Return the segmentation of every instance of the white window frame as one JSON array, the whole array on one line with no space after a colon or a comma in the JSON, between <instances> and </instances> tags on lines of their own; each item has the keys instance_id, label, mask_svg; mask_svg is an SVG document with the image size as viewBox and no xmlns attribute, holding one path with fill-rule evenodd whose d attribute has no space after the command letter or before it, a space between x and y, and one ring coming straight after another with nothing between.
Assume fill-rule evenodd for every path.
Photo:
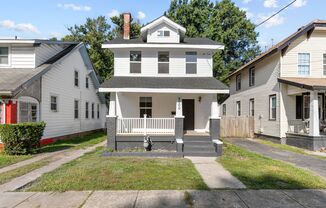
<instances>
[{"instance_id":1,"label":"white window frame","mask_svg":"<svg viewBox=\"0 0 326 208\"><path fill-rule=\"evenodd\" d=\"M277 98L276 94L271 94L273 95L269 95L269 120L271 121L275 121L277 117ZM275 117L273 117L273 98L275 98Z\"/></svg>"},{"instance_id":2,"label":"white window frame","mask_svg":"<svg viewBox=\"0 0 326 208\"><path fill-rule=\"evenodd\" d=\"M236 116L239 116L237 117L241 116L241 101L236 101Z\"/></svg>"},{"instance_id":3,"label":"white window frame","mask_svg":"<svg viewBox=\"0 0 326 208\"><path fill-rule=\"evenodd\" d=\"M74 86L78 88L79 88L80 84L80 78L79 80L80 75L78 70L75 69L74 72L74 77L73 75L74 79ZM77 86L76 83L76 71L77 73Z\"/></svg>"},{"instance_id":4,"label":"white window frame","mask_svg":"<svg viewBox=\"0 0 326 208\"><path fill-rule=\"evenodd\" d=\"M3 67L10 67L11 65L11 45L0 45L0 47L7 47L8 49L8 64L0 64L0 68Z\"/></svg>"},{"instance_id":5,"label":"white window frame","mask_svg":"<svg viewBox=\"0 0 326 208\"><path fill-rule=\"evenodd\" d=\"M198 70L197 62L198 64L198 53L195 51L186 51L185 54L185 62L186 64L185 69L185 73L188 75L196 75L198 71L197 68ZM187 62L187 53L196 53L196 62ZM187 73L187 64L192 64L196 66L196 72L194 73Z\"/></svg>"},{"instance_id":6,"label":"white window frame","mask_svg":"<svg viewBox=\"0 0 326 208\"><path fill-rule=\"evenodd\" d=\"M76 99L74 99L73 106L73 116L75 120L79 120L80 118L80 100ZM78 113L77 114L77 119L76 116L76 104L75 106L76 100L78 102L77 109Z\"/></svg>"},{"instance_id":7,"label":"white window frame","mask_svg":"<svg viewBox=\"0 0 326 208\"><path fill-rule=\"evenodd\" d=\"M158 51L157 55L158 67L158 74L169 74L170 72L170 52L168 51ZM168 55L168 61L166 62L159 61L159 57L160 53L167 53ZM168 65L168 72L161 72L159 71L160 67L159 68L160 64L164 64Z\"/></svg>"},{"instance_id":8,"label":"white window frame","mask_svg":"<svg viewBox=\"0 0 326 208\"><path fill-rule=\"evenodd\" d=\"M100 104L97 104L97 119L100 119Z\"/></svg>"},{"instance_id":9,"label":"white window frame","mask_svg":"<svg viewBox=\"0 0 326 208\"><path fill-rule=\"evenodd\" d=\"M255 67L250 67L249 70L249 87L255 86Z\"/></svg>"},{"instance_id":10,"label":"white window frame","mask_svg":"<svg viewBox=\"0 0 326 208\"><path fill-rule=\"evenodd\" d=\"M256 99L252 98L250 99L249 100L249 116L254 116L255 114L255 100Z\"/></svg>"},{"instance_id":11,"label":"white window frame","mask_svg":"<svg viewBox=\"0 0 326 208\"><path fill-rule=\"evenodd\" d=\"M32 111L30 112L28 112L28 121L26 122L38 122L40 119L40 113L39 115L40 110L40 106L37 100L33 98L25 96L21 96L17 101L17 119L18 123L21 123L21 113L20 111L21 107L21 103L27 103L28 106L28 111L31 110L29 107L31 107L31 105L36 105L36 119L35 121L29 120L33 118L31 118Z\"/></svg>"},{"instance_id":12,"label":"white window frame","mask_svg":"<svg viewBox=\"0 0 326 208\"><path fill-rule=\"evenodd\" d=\"M50 94L50 111L53 112L58 112L59 111L58 108L58 95L52 94ZM55 97L56 99L56 110L52 110L52 97Z\"/></svg>"},{"instance_id":13,"label":"white window frame","mask_svg":"<svg viewBox=\"0 0 326 208\"><path fill-rule=\"evenodd\" d=\"M142 51L138 50L132 50L130 51L129 52L129 63L130 61L129 66L129 73L132 74L141 74L142 72ZM132 52L140 52L140 61L131 61L131 58L130 57ZM138 64L140 64L140 72L132 72L131 70L131 66L133 63Z\"/></svg>"},{"instance_id":14,"label":"white window frame","mask_svg":"<svg viewBox=\"0 0 326 208\"><path fill-rule=\"evenodd\" d=\"M139 99L139 116L141 111L142 110L146 110L150 109L151 111L152 116L151 114L152 118L153 116L153 97L149 96L140 96ZM152 106L150 107L141 107L140 105L141 101L140 103L141 98L144 98L142 97L147 98L151 98L151 100ZM147 117L150 117L148 114Z\"/></svg>"},{"instance_id":15,"label":"white window frame","mask_svg":"<svg viewBox=\"0 0 326 208\"><path fill-rule=\"evenodd\" d=\"M158 30L157 33L157 37L163 38L162 37L164 38L165 37L170 37L171 35L171 31L169 30ZM168 32L169 34L170 35L165 35L165 32Z\"/></svg>"},{"instance_id":16,"label":"white window frame","mask_svg":"<svg viewBox=\"0 0 326 208\"><path fill-rule=\"evenodd\" d=\"M297 55L297 72L299 76L310 76L311 72L311 53L307 52L299 52ZM304 65L299 63L299 58L301 54L309 54L309 65ZM300 66L309 66L309 69L308 74L300 74Z\"/></svg>"},{"instance_id":17,"label":"white window frame","mask_svg":"<svg viewBox=\"0 0 326 208\"><path fill-rule=\"evenodd\" d=\"M323 72L323 76L326 76L326 63L325 64L324 61L325 59L325 63L326 61L326 57L324 58L324 54L326 56L326 52L322 54L322 64Z\"/></svg>"},{"instance_id":18,"label":"white window frame","mask_svg":"<svg viewBox=\"0 0 326 208\"><path fill-rule=\"evenodd\" d=\"M85 85L86 89L89 89L89 78L90 77L86 76L85 81Z\"/></svg>"},{"instance_id":19,"label":"white window frame","mask_svg":"<svg viewBox=\"0 0 326 208\"><path fill-rule=\"evenodd\" d=\"M91 106L91 118L94 119L95 117L95 103L92 103Z\"/></svg>"},{"instance_id":20,"label":"white window frame","mask_svg":"<svg viewBox=\"0 0 326 208\"><path fill-rule=\"evenodd\" d=\"M89 113L89 103L87 100L85 103L85 119L89 119L90 118Z\"/></svg>"}]
</instances>

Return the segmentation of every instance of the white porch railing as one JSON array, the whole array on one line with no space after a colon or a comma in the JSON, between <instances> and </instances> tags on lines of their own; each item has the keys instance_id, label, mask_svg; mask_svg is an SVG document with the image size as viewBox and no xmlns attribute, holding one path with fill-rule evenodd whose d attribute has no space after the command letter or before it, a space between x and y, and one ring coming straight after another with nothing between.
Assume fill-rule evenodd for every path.
<instances>
[{"instance_id":1,"label":"white porch railing","mask_svg":"<svg viewBox=\"0 0 326 208\"><path fill-rule=\"evenodd\" d=\"M304 120L304 121L300 119L295 119L297 120L289 120L288 123L288 132L290 133L307 134L309 133L309 120Z\"/></svg>"},{"instance_id":2,"label":"white porch railing","mask_svg":"<svg viewBox=\"0 0 326 208\"><path fill-rule=\"evenodd\" d=\"M117 121L117 134L140 134L145 135L170 134L174 134L175 124L175 119L173 118L149 118L143 117L145 118L118 118Z\"/></svg>"}]
</instances>

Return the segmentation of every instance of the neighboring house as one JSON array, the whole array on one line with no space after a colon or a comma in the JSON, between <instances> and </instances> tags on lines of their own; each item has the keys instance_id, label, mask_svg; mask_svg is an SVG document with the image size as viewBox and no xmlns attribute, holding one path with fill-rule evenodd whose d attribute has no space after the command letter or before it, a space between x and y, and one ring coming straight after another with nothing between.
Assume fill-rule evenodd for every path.
<instances>
[{"instance_id":1,"label":"neighboring house","mask_svg":"<svg viewBox=\"0 0 326 208\"><path fill-rule=\"evenodd\" d=\"M326 124L325 120L326 114L326 103L325 99L326 81L326 21L316 20L303 27L250 62L229 75L230 87L230 97L223 103L222 110L222 114L229 116L254 116L255 120L255 134L281 139L281 142L288 144L315 150L326 146Z\"/></svg>"},{"instance_id":2,"label":"neighboring house","mask_svg":"<svg viewBox=\"0 0 326 208\"><path fill-rule=\"evenodd\" d=\"M99 86L99 82L88 56L85 45L82 43L54 41L43 40L0 40L0 123L5 124L11 124L23 122L31 122L44 121L46 126L41 144L50 143L63 136L71 136L77 133L87 132L104 128L106 109L105 100L96 93Z\"/></svg>"},{"instance_id":3,"label":"neighboring house","mask_svg":"<svg viewBox=\"0 0 326 208\"><path fill-rule=\"evenodd\" d=\"M130 39L129 35L130 27L130 13L124 13L124 31L123 38L113 40L103 44L103 49L108 49L114 53L114 76L102 84L99 90L101 92L110 93L110 101L109 114L107 119L109 144L111 148L118 149L128 147L142 147L145 134L151 136L156 148L175 148L176 138L180 143L184 138L184 132L187 136L194 135L201 141L213 142L211 141L219 138L219 107L217 101L217 94L223 94L228 93L228 88L213 76L213 61L212 57L215 52L224 48L222 44L206 38L185 38L186 29L164 16L160 17L141 28L141 37L136 39ZM212 144L207 144L207 151L211 150Z\"/></svg>"}]
</instances>

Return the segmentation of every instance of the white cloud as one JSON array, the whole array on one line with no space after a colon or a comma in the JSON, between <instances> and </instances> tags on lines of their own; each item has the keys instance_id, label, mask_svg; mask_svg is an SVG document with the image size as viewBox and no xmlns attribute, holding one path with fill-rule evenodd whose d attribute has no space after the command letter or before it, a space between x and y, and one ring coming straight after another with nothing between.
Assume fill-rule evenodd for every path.
<instances>
[{"instance_id":1,"label":"white cloud","mask_svg":"<svg viewBox=\"0 0 326 208\"><path fill-rule=\"evenodd\" d=\"M305 6L307 4L307 0L298 0L293 3L293 7L299 8Z\"/></svg>"},{"instance_id":2,"label":"white cloud","mask_svg":"<svg viewBox=\"0 0 326 208\"><path fill-rule=\"evenodd\" d=\"M250 19L254 17L254 14L248 10L250 9L248 8L241 8L239 9L245 12L246 12L246 16L249 20Z\"/></svg>"},{"instance_id":3,"label":"white cloud","mask_svg":"<svg viewBox=\"0 0 326 208\"><path fill-rule=\"evenodd\" d=\"M286 19L278 14L276 15L272 18L270 19L261 26L263 26L267 28L268 28L284 24L285 20ZM269 16L270 18L270 14L259 14L258 17L259 22L266 20Z\"/></svg>"},{"instance_id":4,"label":"white cloud","mask_svg":"<svg viewBox=\"0 0 326 208\"><path fill-rule=\"evenodd\" d=\"M274 8L278 7L278 0L264 0L264 7L269 8Z\"/></svg>"},{"instance_id":5,"label":"white cloud","mask_svg":"<svg viewBox=\"0 0 326 208\"><path fill-rule=\"evenodd\" d=\"M70 9L74 11L90 11L91 9L91 7L86 5L78 5L70 3L66 4L60 4L56 5L60 8L67 9L67 10Z\"/></svg>"},{"instance_id":6,"label":"white cloud","mask_svg":"<svg viewBox=\"0 0 326 208\"><path fill-rule=\"evenodd\" d=\"M146 16L146 14L141 11L140 10L137 14L137 18L140 20L144 19Z\"/></svg>"},{"instance_id":7,"label":"white cloud","mask_svg":"<svg viewBox=\"0 0 326 208\"><path fill-rule=\"evenodd\" d=\"M242 0L243 4L247 4L251 2L253 0L243 0L243 2Z\"/></svg>"},{"instance_id":8,"label":"white cloud","mask_svg":"<svg viewBox=\"0 0 326 208\"><path fill-rule=\"evenodd\" d=\"M39 33L38 29L32 24L30 23L22 23L16 24L14 21L10 20L2 20L4 21L0 21L0 27L3 28L9 29L21 32L26 32Z\"/></svg>"},{"instance_id":9,"label":"white cloud","mask_svg":"<svg viewBox=\"0 0 326 208\"><path fill-rule=\"evenodd\" d=\"M120 12L118 10L114 9L112 9L107 15L111 18L112 17L121 15L120 14Z\"/></svg>"},{"instance_id":10,"label":"white cloud","mask_svg":"<svg viewBox=\"0 0 326 208\"><path fill-rule=\"evenodd\" d=\"M50 38L55 38L53 37L60 39L64 36L60 33L58 32L53 32L51 33L50 34Z\"/></svg>"}]
</instances>

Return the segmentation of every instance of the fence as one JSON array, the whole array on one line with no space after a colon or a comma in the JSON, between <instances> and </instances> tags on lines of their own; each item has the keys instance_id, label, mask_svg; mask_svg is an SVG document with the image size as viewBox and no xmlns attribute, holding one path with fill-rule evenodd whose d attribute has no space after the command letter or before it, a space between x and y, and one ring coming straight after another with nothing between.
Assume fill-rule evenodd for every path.
<instances>
[{"instance_id":1,"label":"fence","mask_svg":"<svg viewBox=\"0 0 326 208\"><path fill-rule=\"evenodd\" d=\"M220 131L221 129L221 137L234 137L253 138L254 136L254 117L248 116L233 117L229 116L224 116L226 117L222 117L221 122Z\"/></svg>"}]
</instances>

